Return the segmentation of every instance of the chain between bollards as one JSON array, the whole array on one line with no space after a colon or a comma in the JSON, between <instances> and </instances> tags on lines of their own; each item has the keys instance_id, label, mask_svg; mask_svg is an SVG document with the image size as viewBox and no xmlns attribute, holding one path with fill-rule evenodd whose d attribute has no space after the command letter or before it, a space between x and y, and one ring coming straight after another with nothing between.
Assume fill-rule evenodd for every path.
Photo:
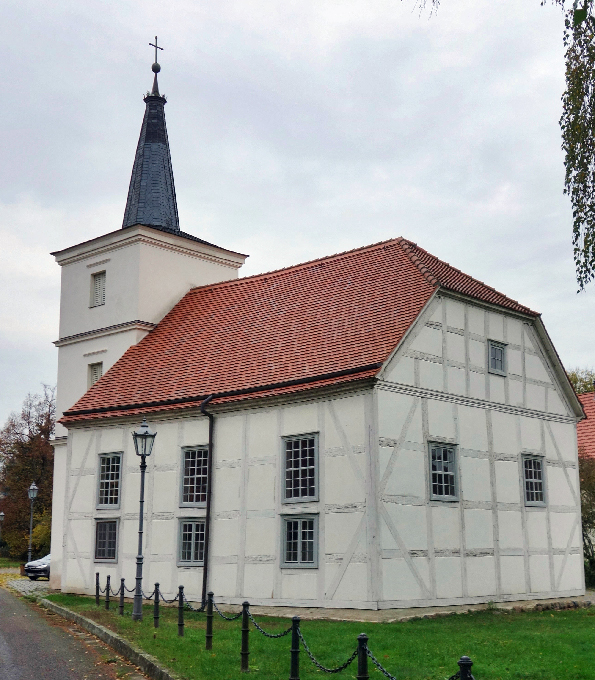
<instances>
[{"instance_id":1,"label":"chain between bollards","mask_svg":"<svg viewBox=\"0 0 595 680\"><path fill-rule=\"evenodd\" d=\"M368 636L363 633L358 636L357 660L358 662L358 669L357 680L369 680L367 648Z\"/></svg>"},{"instance_id":2,"label":"chain between bollards","mask_svg":"<svg viewBox=\"0 0 595 680\"><path fill-rule=\"evenodd\" d=\"M124 615L124 605L125 587L124 582L125 584L125 579L121 577L121 583L119 597L119 615L122 616Z\"/></svg>"},{"instance_id":3,"label":"chain between bollards","mask_svg":"<svg viewBox=\"0 0 595 680\"><path fill-rule=\"evenodd\" d=\"M99 576L99 572L96 572L95 577L95 597L96 605L99 606L100 604L100 591Z\"/></svg>"},{"instance_id":4,"label":"chain between bollards","mask_svg":"<svg viewBox=\"0 0 595 680\"><path fill-rule=\"evenodd\" d=\"M241 633L242 631L241 646L241 672L249 672L249 635L250 631L249 626L249 603L245 600L242 605L242 626Z\"/></svg>"},{"instance_id":5,"label":"chain between bollards","mask_svg":"<svg viewBox=\"0 0 595 680\"><path fill-rule=\"evenodd\" d=\"M108 574L107 579L105 594L105 609L109 611L110 605L110 579L112 578Z\"/></svg>"},{"instance_id":6,"label":"chain between bollards","mask_svg":"<svg viewBox=\"0 0 595 680\"><path fill-rule=\"evenodd\" d=\"M184 586L179 586L178 593L178 636L184 636Z\"/></svg>"},{"instance_id":7,"label":"chain between bollards","mask_svg":"<svg viewBox=\"0 0 595 680\"><path fill-rule=\"evenodd\" d=\"M153 614L154 622L154 628L159 628L159 623L160 614L159 605L160 594L159 587L159 583L155 583L154 598L154 616Z\"/></svg>"},{"instance_id":8,"label":"chain between bollards","mask_svg":"<svg viewBox=\"0 0 595 680\"><path fill-rule=\"evenodd\" d=\"M205 645L205 649L210 650L212 649L213 627L213 599L214 593L211 591L207 593L206 616L206 626Z\"/></svg>"},{"instance_id":9,"label":"chain between bollards","mask_svg":"<svg viewBox=\"0 0 595 680\"><path fill-rule=\"evenodd\" d=\"M294 616L292 619L292 627L291 648L290 652L291 656L290 667L290 673L289 680L300 680L299 675L299 660L300 642L299 633L300 617Z\"/></svg>"}]
</instances>

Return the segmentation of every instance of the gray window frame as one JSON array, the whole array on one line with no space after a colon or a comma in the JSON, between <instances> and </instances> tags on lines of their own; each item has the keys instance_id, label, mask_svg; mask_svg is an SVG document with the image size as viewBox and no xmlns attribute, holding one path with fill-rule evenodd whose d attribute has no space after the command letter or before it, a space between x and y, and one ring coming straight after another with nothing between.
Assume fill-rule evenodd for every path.
<instances>
[{"instance_id":1,"label":"gray window frame","mask_svg":"<svg viewBox=\"0 0 595 680\"><path fill-rule=\"evenodd\" d=\"M281 436L281 498L283 504L306 503L319 501L319 432L312 432L301 434ZM314 476L315 494L311 496L307 496L295 498L287 498L286 493L286 442L304 439L314 438Z\"/></svg>"},{"instance_id":2,"label":"gray window frame","mask_svg":"<svg viewBox=\"0 0 595 680\"><path fill-rule=\"evenodd\" d=\"M182 546L183 542L182 538L183 534L183 525L190 523L194 524L201 523L204 527L203 531L206 531L206 517L203 516L199 517L186 517L178 519L178 536L177 555L176 562L179 567L204 567L204 545L203 548L203 560L198 561L190 560L185 561L181 559L182 557Z\"/></svg>"},{"instance_id":3,"label":"gray window frame","mask_svg":"<svg viewBox=\"0 0 595 680\"><path fill-rule=\"evenodd\" d=\"M429 488L430 500L445 502L458 502L460 498L459 462L458 445L448 442L435 441L433 440L428 442L428 458L429 480ZM453 467L455 495L443 495L438 495L433 493L432 464L432 448L437 446L451 448L453 451Z\"/></svg>"},{"instance_id":4,"label":"gray window frame","mask_svg":"<svg viewBox=\"0 0 595 680\"><path fill-rule=\"evenodd\" d=\"M106 270L103 270L91 273L90 297L89 302L89 307L92 308L103 306L106 304L106 282L107 278L106 274ZM96 277L100 276L103 275L103 301L99 303L96 302L95 293L95 285Z\"/></svg>"},{"instance_id":5,"label":"gray window frame","mask_svg":"<svg viewBox=\"0 0 595 680\"><path fill-rule=\"evenodd\" d=\"M487 363L488 373L501 376L507 376L507 344L499 341L488 339L487 342ZM496 369L491 367L491 347L496 347L503 350L503 370Z\"/></svg>"},{"instance_id":6,"label":"gray window frame","mask_svg":"<svg viewBox=\"0 0 595 680\"><path fill-rule=\"evenodd\" d=\"M118 562L119 546L119 539L120 535L119 526L119 518L108 517L95 518L94 535L94 548L93 546L94 563L108 563L113 564ZM102 523L115 523L116 527L115 552L115 558L101 558L97 557L97 541L98 525Z\"/></svg>"},{"instance_id":7,"label":"gray window frame","mask_svg":"<svg viewBox=\"0 0 595 680\"><path fill-rule=\"evenodd\" d=\"M206 507L206 501L196 502L183 502L184 494L185 460L186 453L190 451L195 451L199 449L207 452L208 456L208 444L202 444L200 445L182 447L181 452L180 484L179 493L179 507L187 507L202 508ZM207 472L207 486L209 482L208 475L208 469Z\"/></svg>"},{"instance_id":8,"label":"gray window frame","mask_svg":"<svg viewBox=\"0 0 595 680\"><path fill-rule=\"evenodd\" d=\"M522 480L523 502L526 507L547 507L547 494L546 471L545 456L532 454L521 454L521 468ZM543 500L541 501L531 501L527 500L527 495L525 471L525 460L538 460L541 465L541 477Z\"/></svg>"},{"instance_id":9,"label":"gray window frame","mask_svg":"<svg viewBox=\"0 0 595 680\"><path fill-rule=\"evenodd\" d=\"M319 517L317 513L310 513L296 514L287 514L281 515L281 554L280 567L283 569L317 569L319 558ZM297 520L314 520L313 530L314 532L313 562L286 562L286 525L288 521L294 521ZM299 540L298 554L301 554L301 537Z\"/></svg>"},{"instance_id":10,"label":"gray window frame","mask_svg":"<svg viewBox=\"0 0 595 680\"><path fill-rule=\"evenodd\" d=\"M116 510L121 508L123 472L123 452L108 452L99 454L98 459L98 469L96 491L96 508L103 510ZM104 504L100 503L101 495L100 491L101 489L101 474L102 458L118 456L120 460L120 464L118 484L118 504Z\"/></svg>"}]
</instances>

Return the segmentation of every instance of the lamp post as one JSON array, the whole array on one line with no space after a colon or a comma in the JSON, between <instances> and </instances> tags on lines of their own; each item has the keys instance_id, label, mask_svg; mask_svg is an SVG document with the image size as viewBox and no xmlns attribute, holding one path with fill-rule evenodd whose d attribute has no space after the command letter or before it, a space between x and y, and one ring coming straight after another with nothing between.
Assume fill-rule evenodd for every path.
<instances>
[{"instance_id":1,"label":"lamp post","mask_svg":"<svg viewBox=\"0 0 595 680\"><path fill-rule=\"evenodd\" d=\"M38 488L33 481L28 490L28 496L30 500L30 528L29 537L28 558L28 562L32 561L31 560L32 540L33 518L33 510L34 502L38 494Z\"/></svg>"},{"instance_id":2,"label":"lamp post","mask_svg":"<svg viewBox=\"0 0 595 680\"><path fill-rule=\"evenodd\" d=\"M141 474L140 493L140 500L138 550L136 561L136 585L133 605L132 620L142 620L142 593L143 547L143 518L144 496L144 486L146 467L146 458L151 455L156 433L150 430L146 419L143 419L141 427L132 434L136 453L141 458L140 469Z\"/></svg>"},{"instance_id":3,"label":"lamp post","mask_svg":"<svg viewBox=\"0 0 595 680\"><path fill-rule=\"evenodd\" d=\"M4 520L5 515L3 511L1 512L0 513L0 541L1 543L2 528L2 524Z\"/></svg>"}]
</instances>

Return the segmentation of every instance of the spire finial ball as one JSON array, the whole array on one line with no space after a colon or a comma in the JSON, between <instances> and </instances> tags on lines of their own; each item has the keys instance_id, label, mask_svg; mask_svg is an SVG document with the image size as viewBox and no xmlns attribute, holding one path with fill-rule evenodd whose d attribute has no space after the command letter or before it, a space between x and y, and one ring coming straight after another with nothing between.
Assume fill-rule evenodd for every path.
<instances>
[{"instance_id":1,"label":"spire finial ball","mask_svg":"<svg viewBox=\"0 0 595 680\"><path fill-rule=\"evenodd\" d=\"M161 68L159 63L156 62L152 64L152 71L157 74L158 73L160 72Z\"/></svg>"}]
</instances>

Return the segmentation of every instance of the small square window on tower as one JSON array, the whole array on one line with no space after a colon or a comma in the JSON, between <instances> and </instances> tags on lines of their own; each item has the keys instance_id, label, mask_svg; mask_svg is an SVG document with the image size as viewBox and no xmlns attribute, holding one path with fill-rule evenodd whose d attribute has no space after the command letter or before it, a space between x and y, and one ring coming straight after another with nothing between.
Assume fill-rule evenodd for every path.
<instances>
[{"instance_id":1,"label":"small square window on tower","mask_svg":"<svg viewBox=\"0 0 595 680\"><path fill-rule=\"evenodd\" d=\"M96 362L88 365L88 388L95 384L103 375L103 362Z\"/></svg>"},{"instance_id":2,"label":"small square window on tower","mask_svg":"<svg viewBox=\"0 0 595 680\"><path fill-rule=\"evenodd\" d=\"M506 375L506 345L488 339L488 371L491 373L504 376Z\"/></svg>"},{"instance_id":3,"label":"small square window on tower","mask_svg":"<svg viewBox=\"0 0 595 680\"><path fill-rule=\"evenodd\" d=\"M92 274L91 279L90 307L101 306L105 304L105 293L106 271L96 273Z\"/></svg>"}]
</instances>

